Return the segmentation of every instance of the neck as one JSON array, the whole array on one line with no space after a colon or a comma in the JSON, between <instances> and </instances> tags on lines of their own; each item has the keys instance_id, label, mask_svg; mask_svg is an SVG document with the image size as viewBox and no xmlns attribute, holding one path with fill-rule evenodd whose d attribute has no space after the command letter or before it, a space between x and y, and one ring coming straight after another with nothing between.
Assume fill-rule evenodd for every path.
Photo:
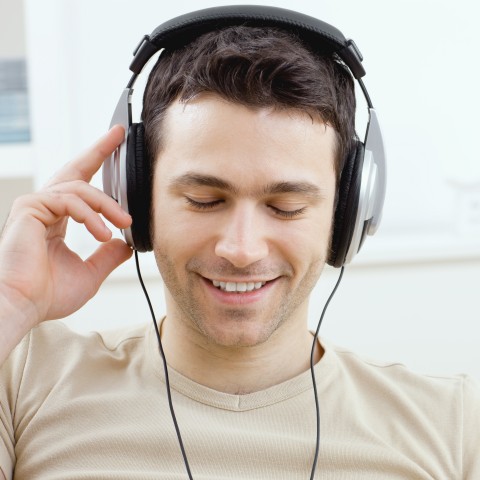
<instances>
[{"instance_id":1,"label":"neck","mask_svg":"<svg viewBox=\"0 0 480 480\"><path fill-rule=\"evenodd\" d=\"M310 355L313 339L305 321L302 329L298 325L282 324L267 341L259 345L246 347L227 347L213 343L196 330L183 322L167 316L161 327L162 341L168 364L178 372L196 382L218 391L233 394L245 394L265 389L288 380L310 369ZM315 363L319 361L323 353L321 346L317 343L314 358Z\"/></svg>"}]
</instances>

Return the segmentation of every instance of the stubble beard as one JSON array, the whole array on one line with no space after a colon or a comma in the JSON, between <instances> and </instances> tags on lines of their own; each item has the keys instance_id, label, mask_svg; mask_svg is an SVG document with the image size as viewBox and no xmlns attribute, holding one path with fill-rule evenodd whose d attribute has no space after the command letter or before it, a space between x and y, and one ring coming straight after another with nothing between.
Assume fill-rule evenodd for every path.
<instances>
[{"instance_id":1,"label":"stubble beard","mask_svg":"<svg viewBox=\"0 0 480 480\"><path fill-rule=\"evenodd\" d=\"M253 322L257 319L267 318L268 320L261 323L255 337L236 335L232 338L226 339L216 328L209 325L208 314L202 306L206 304L207 300L198 297L195 293L196 271L199 271L199 261L193 260L188 263L185 270L187 281L183 283L178 277L174 263L169 256L155 249L154 253L158 267L165 285L181 316L180 320L189 328L195 328L209 344L225 347L254 347L265 342L283 325L294 316L296 312L307 299L319 278L325 264L325 258L321 258L311 264L308 270L294 290L284 291L274 311L270 312L263 311L256 308L225 308L221 313L222 318L238 325ZM289 275L285 279L281 277L280 281L288 281ZM257 275L261 272L256 271Z\"/></svg>"}]
</instances>

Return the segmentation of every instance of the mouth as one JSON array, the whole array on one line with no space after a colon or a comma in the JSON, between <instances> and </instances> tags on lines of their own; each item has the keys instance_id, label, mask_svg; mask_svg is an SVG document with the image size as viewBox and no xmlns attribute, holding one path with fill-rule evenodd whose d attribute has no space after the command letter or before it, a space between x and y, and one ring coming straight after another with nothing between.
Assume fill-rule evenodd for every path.
<instances>
[{"instance_id":1,"label":"mouth","mask_svg":"<svg viewBox=\"0 0 480 480\"><path fill-rule=\"evenodd\" d=\"M227 282L215 280L209 280L212 284L215 287L222 291L230 293L236 293L240 294L254 291L259 290L266 285L267 281L245 282Z\"/></svg>"}]
</instances>

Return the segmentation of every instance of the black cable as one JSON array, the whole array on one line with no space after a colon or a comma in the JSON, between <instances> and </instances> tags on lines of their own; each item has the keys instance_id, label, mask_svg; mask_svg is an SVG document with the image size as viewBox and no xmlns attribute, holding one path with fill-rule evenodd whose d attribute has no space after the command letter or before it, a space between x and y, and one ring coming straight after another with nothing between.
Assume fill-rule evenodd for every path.
<instances>
[{"instance_id":1,"label":"black cable","mask_svg":"<svg viewBox=\"0 0 480 480\"><path fill-rule=\"evenodd\" d=\"M316 467L317 464L320 446L320 411L314 369L314 353L318 335L326 310L340 283L344 272L344 266L342 266L338 279L331 293L326 302L317 325L317 327L312 345L310 360L310 366L316 409L316 444L314 458L310 478L310 480L314 479Z\"/></svg>"},{"instance_id":2,"label":"black cable","mask_svg":"<svg viewBox=\"0 0 480 480\"><path fill-rule=\"evenodd\" d=\"M176 418L172 401L168 370L160 334L152 305L141 275L140 270L138 256L138 252L134 250L137 273L138 277L144 293L148 303L154 326L158 342L161 357L163 361L167 391L168 401L172 418L175 428L181 451L189 479L193 480L183 443L179 427Z\"/></svg>"},{"instance_id":3,"label":"black cable","mask_svg":"<svg viewBox=\"0 0 480 480\"><path fill-rule=\"evenodd\" d=\"M133 74L128 83L126 87L124 87L129 89L134 87L133 86L135 82L138 75L137 74Z\"/></svg>"},{"instance_id":4,"label":"black cable","mask_svg":"<svg viewBox=\"0 0 480 480\"><path fill-rule=\"evenodd\" d=\"M361 78L357 79L365 98L367 103L368 109L374 108L371 100L367 90Z\"/></svg>"}]
</instances>

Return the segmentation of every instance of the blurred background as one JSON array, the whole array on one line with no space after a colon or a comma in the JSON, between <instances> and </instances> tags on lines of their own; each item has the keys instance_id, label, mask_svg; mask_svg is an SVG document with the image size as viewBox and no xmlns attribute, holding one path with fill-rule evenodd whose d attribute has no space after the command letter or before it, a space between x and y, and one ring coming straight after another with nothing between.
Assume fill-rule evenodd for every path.
<instances>
[{"instance_id":1,"label":"blurred background","mask_svg":"<svg viewBox=\"0 0 480 480\"><path fill-rule=\"evenodd\" d=\"M367 240L361 252L346 269L344 280L324 319L321 334L331 341L373 358L403 362L414 370L435 374L466 372L480 379L480 160L477 146L480 104L477 23L480 11L475 0L401 0L393 3L380 0L296 0L295 9L331 23L356 42L362 52L367 73L364 80L381 121L388 155L388 190L382 226L376 236ZM132 52L142 37L168 18L196 9L227 4L263 4L292 8L291 1L189 1L161 2L157 0L0 0L0 223L4 222L13 198L41 186L59 166L75 156L106 131L117 100L131 75L128 69ZM149 321L149 314L131 262L114 272L92 301L65 321L75 330L84 331ZM142 269L159 318L164 313L163 289L152 255L142 254ZM338 275L338 270L327 267L312 297L309 321L313 330L324 303ZM81 227L71 225L67 242L85 258L96 246ZM358 93L357 133L363 138L366 122L365 101ZM134 115L137 120L141 107L141 91L151 63L137 82L134 97ZM100 175L93 182L100 187Z\"/></svg>"}]
</instances>

